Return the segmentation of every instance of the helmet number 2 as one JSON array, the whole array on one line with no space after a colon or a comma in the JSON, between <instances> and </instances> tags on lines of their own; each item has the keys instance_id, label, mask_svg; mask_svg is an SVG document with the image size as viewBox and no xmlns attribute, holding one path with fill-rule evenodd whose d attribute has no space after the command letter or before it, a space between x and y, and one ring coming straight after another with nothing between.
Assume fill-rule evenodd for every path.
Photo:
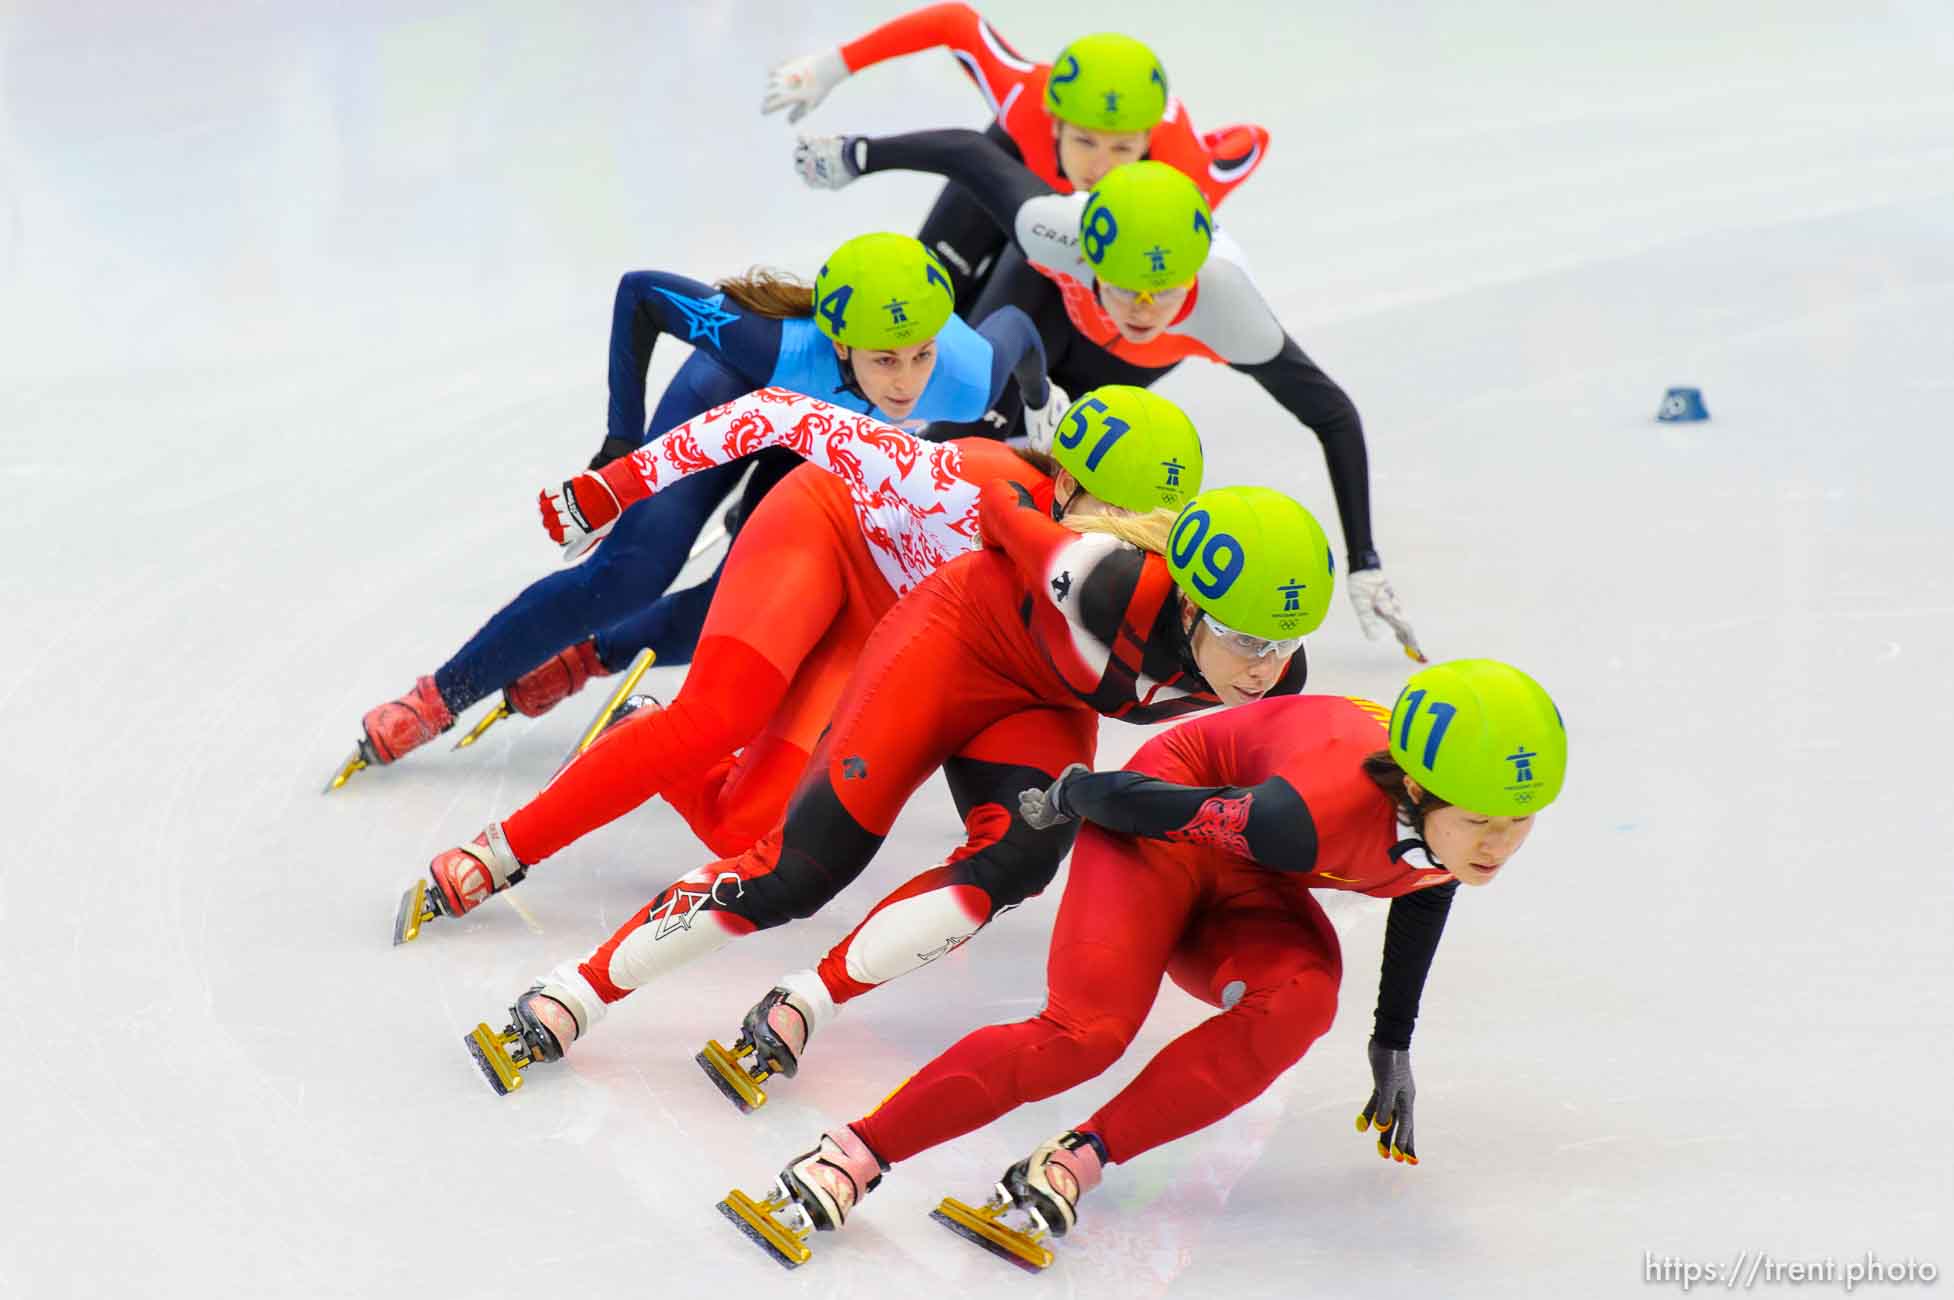
<instances>
[{"instance_id":1,"label":"helmet number 2","mask_svg":"<svg viewBox=\"0 0 1954 1300\"><path fill-rule=\"evenodd\" d=\"M1176 568L1185 572L1197 592L1212 599L1223 596L1241 575L1245 561L1245 552L1238 539L1227 533L1214 532L1210 536L1211 518L1205 508L1185 511L1177 524L1170 542L1170 559ZM1197 553L1201 569L1194 569Z\"/></svg>"},{"instance_id":2,"label":"helmet number 2","mask_svg":"<svg viewBox=\"0 0 1954 1300\"><path fill-rule=\"evenodd\" d=\"M1455 705L1433 699L1425 708L1433 719L1422 756L1422 765L1428 772L1434 768L1437 752L1447 729L1456 713ZM1406 707L1398 736L1399 749L1409 753L1412 728L1420 708L1424 704L1427 692L1422 689L1411 692L1406 698Z\"/></svg>"},{"instance_id":3,"label":"helmet number 2","mask_svg":"<svg viewBox=\"0 0 1954 1300\"><path fill-rule=\"evenodd\" d=\"M1085 439L1088 427L1087 411L1101 414L1104 431L1087 455L1083 468L1089 471L1096 470L1113 445L1131 429L1129 423L1106 413L1108 408L1100 399L1089 398L1076 405L1070 414L1067 427L1058 434L1057 442L1068 449L1076 449Z\"/></svg>"},{"instance_id":4,"label":"helmet number 2","mask_svg":"<svg viewBox=\"0 0 1954 1300\"><path fill-rule=\"evenodd\" d=\"M826 320L835 336L840 335L845 329L844 313L849 299L854 291L852 286L843 285L834 289L822 299L818 307L819 314Z\"/></svg>"}]
</instances>

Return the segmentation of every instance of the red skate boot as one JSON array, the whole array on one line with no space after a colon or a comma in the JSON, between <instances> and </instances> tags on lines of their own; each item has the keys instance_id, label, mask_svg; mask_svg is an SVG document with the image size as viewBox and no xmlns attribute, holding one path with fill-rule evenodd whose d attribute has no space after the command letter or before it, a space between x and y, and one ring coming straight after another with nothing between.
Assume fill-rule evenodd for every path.
<instances>
[{"instance_id":1,"label":"red skate boot","mask_svg":"<svg viewBox=\"0 0 1954 1300\"><path fill-rule=\"evenodd\" d=\"M429 880L417 881L405 891L397 911L393 941L396 946L417 938L423 923L440 917L464 915L493 895L521 881L527 868L512 854L499 823L489 827L468 844L443 851L430 862Z\"/></svg>"},{"instance_id":2,"label":"red skate boot","mask_svg":"<svg viewBox=\"0 0 1954 1300\"><path fill-rule=\"evenodd\" d=\"M599 660L594 638L562 651L505 688L505 700L513 711L527 717L539 717L580 690L594 677L608 676L612 672Z\"/></svg>"},{"instance_id":3,"label":"red skate boot","mask_svg":"<svg viewBox=\"0 0 1954 1300\"><path fill-rule=\"evenodd\" d=\"M455 718L430 676L419 678L410 693L368 711L362 720L363 735L352 755L341 765L325 790L326 794L343 786L351 776L369 766L388 765L454 726Z\"/></svg>"}]
</instances>

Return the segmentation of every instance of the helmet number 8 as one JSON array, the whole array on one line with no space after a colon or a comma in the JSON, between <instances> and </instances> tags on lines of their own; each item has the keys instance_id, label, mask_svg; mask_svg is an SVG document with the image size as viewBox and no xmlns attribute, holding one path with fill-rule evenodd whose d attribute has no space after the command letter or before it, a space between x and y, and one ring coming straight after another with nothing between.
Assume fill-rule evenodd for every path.
<instances>
[{"instance_id":1,"label":"helmet number 8","mask_svg":"<svg viewBox=\"0 0 1954 1300\"><path fill-rule=\"evenodd\" d=\"M1432 723L1422 756L1422 765L1428 772L1434 768L1437 752L1447 729L1457 711L1454 705L1433 699L1426 708L1432 719ZM1400 749L1409 752L1411 730L1420 708L1424 703L1427 693L1423 688L1410 693L1406 700L1406 707L1398 739Z\"/></svg>"},{"instance_id":2,"label":"helmet number 8","mask_svg":"<svg viewBox=\"0 0 1954 1300\"><path fill-rule=\"evenodd\" d=\"M1212 599L1222 597L1234 584L1244 568L1245 552L1239 541L1229 533L1215 532L1210 536L1211 517L1204 508L1185 512L1177 523L1170 542L1170 557L1175 567L1185 571L1197 592ZM1203 573L1192 568L1198 552Z\"/></svg>"},{"instance_id":3,"label":"helmet number 8","mask_svg":"<svg viewBox=\"0 0 1954 1300\"><path fill-rule=\"evenodd\" d=\"M1086 457L1085 470L1095 471L1112 446L1131 429L1130 423L1105 413L1108 409L1103 401L1096 398L1087 398L1076 405L1070 414L1067 428L1059 433L1056 440L1067 449L1076 449L1085 440L1088 425L1086 412L1090 411L1100 414L1105 430Z\"/></svg>"},{"instance_id":4,"label":"helmet number 8","mask_svg":"<svg viewBox=\"0 0 1954 1300\"><path fill-rule=\"evenodd\" d=\"M1109 208L1095 194L1089 204L1090 210L1087 215L1081 231L1081 241L1088 258L1096 265L1103 261L1107 246L1116 239L1118 229L1117 222Z\"/></svg>"}]
</instances>

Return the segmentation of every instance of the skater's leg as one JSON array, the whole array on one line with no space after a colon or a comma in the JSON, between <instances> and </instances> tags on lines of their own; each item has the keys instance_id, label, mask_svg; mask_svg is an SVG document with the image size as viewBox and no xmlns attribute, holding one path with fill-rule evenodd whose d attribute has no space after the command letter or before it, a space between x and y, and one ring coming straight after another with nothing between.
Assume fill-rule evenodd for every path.
<instances>
[{"instance_id":1,"label":"skater's leg","mask_svg":"<svg viewBox=\"0 0 1954 1300\"><path fill-rule=\"evenodd\" d=\"M596 647L601 661L614 672L629 664L641 650L652 650L660 666L679 666L691 661L703 629L704 622L725 565L723 559L707 580L688 588L665 594L648 607L629 615L598 634ZM755 453L738 502L727 512L735 538L746 520L752 517L760 502L788 473L807 464L802 458L785 449L773 448Z\"/></svg>"},{"instance_id":2,"label":"skater's leg","mask_svg":"<svg viewBox=\"0 0 1954 1300\"><path fill-rule=\"evenodd\" d=\"M664 709L639 711L605 734L535 798L503 824L511 848L523 863L534 865L591 830L621 817L662 790L692 791L706 771L759 734L783 704L805 658L824 640L860 584L854 572L862 546L857 528L840 533L826 497L841 490L830 481L807 479L770 497L756 512L733 546L694 661L676 698Z\"/></svg>"},{"instance_id":3,"label":"skater's leg","mask_svg":"<svg viewBox=\"0 0 1954 1300\"><path fill-rule=\"evenodd\" d=\"M1308 890L1264 888L1215 906L1196 922L1174 954L1169 967L1177 983L1202 1000L1227 1008L1165 1046L1129 1085L1078 1128L1100 1136L1112 1161L1128 1161L1145 1151L1211 1125L1255 1098L1300 1058L1333 1022L1342 971L1336 932Z\"/></svg>"},{"instance_id":4,"label":"skater's leg","mask_svg":"<svg viewBox=\"0 0 1954 1300\"><path fill-rule=\"evenodd\" d=\"M739 858L720 860L674 884L638 913L578 969L580 975L606 1004L745 933L811 916L854 880L874 854L905 801L931 772L988 722L1001 692L959 634L965 615L959 584L945 572L926 582L882 619L836 709L834 724L816 748L781 825ZM965 685L961 692L941 689L946 672Z\"/></svg>"},{"instance_id":5,"label":"skater's leg","mask_svg":"<svg viewBox=\"0 0 1954 1300\"><path fill-rule=\"evenodd\" d=\"M1197 874L1157 845L1116 837L1088 826L1081 832L1050 944L1047 1005L1038 1017L1014 1024L994 1025L968 1035L912 1077L872 1113L851 1125L886 1162L894 1163L988 1123L1024 1103L1051 1096L1099 1074L1121 1055L1151 1008L1170 955L1202 890Z\"/></svg>"},{"instance_id":6,"label":"skater's leg","mask_svg":"<svg viewBox=\"0 0 1954 1300\"><path fill-rule=\"evenodd\" d=\"M1023 822L1016 801L1022 790L1049 785L1070 763L1090 764L1096 743L1098 717L1085 708L1026 708L988 727L943 765L966 828L966 839L943 864L920 873L880 901L858 927L832 949L820 963L817 973L831 1003L840 1004L951 952L998 914L1043 890L1070 849L1077 825L1069 824L1037 832ZM827 1009L816 1003L816 1027Z\"/></svg>"},{"instance_id":7,"label":"skater's leg","mask_svg":"<svg viewBox=\"0 0 1954 1300\"><path fill-rule=\"evenodd\" d=\"M516 680L558 652L591 637L634 610L644 608L662 595L685 563L693 540L745 470L738 461L678 480L653 497L625 509L612 532L584 563L557 571L532 584L487 622L433 677L442 697L455 713ZM695 352L680 369L660 403L652 426L655 433L745 393L751 385L732 371Z\"/></svg>"}]
</instances>

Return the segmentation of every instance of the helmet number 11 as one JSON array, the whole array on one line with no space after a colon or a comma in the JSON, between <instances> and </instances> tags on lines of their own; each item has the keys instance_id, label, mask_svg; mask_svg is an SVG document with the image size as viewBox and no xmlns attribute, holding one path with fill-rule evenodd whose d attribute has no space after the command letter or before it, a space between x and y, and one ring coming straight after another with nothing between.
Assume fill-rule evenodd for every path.
<instances>
[{"instance_id":1,"label":"helmet number 11","mask_svg":"<svg viewBox=\"0 0 1954 1300\"><path fill-rule=\"evenodd\" d=\"M1410 749L1412 728L1422 704L1433 720L1422 755L1422 765L1428 772L1434 768L1437 752L1447 729L1457 711L1454 705L1436 700L1425 705L1426 690L1420 689L1410 693L1406 698L1406 707L1400 727L1399 748L1408 753Z\"/></svg>"}]
</instances>

